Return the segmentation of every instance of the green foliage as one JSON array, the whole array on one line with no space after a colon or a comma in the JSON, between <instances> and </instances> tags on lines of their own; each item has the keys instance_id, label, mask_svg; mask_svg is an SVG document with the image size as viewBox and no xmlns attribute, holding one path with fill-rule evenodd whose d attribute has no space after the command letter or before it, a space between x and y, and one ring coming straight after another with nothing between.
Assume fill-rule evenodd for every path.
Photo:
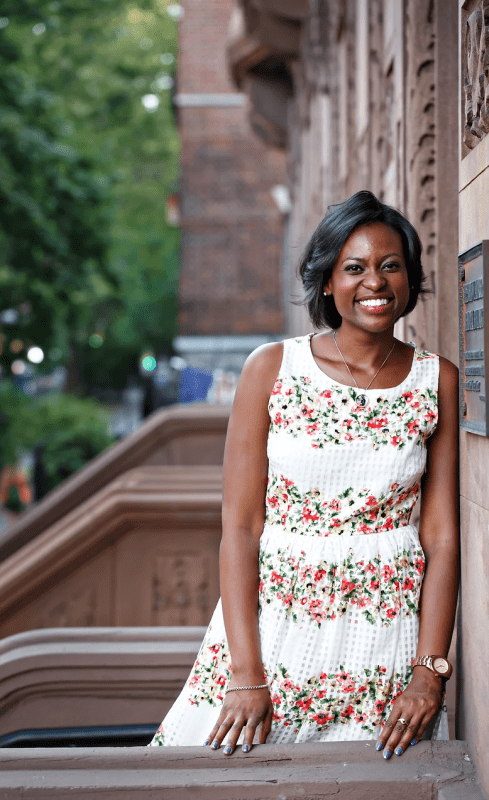
<instances>
[{"instance_id":1,"label":"green foliage","mask_svg":"<svg viewBox=\"0 0 489 800\"><path fill-rule=\"evenodd\" d=\"M25 394L14 388L10 382L0 382L0 470L4 467L15 463L22 445L19 439L28 421L27 407L29 402Z\"/></svg>"},{"instance_id":2,"label":"green foliage","mask_svg":"<svg viewBox=\"0 0 489 800\"><path fill-rule=\"evenodd\" d=\"M20 498L19 490L17 486L11 486L8 492L7 500L4 507L13 512L18 513L22 512L24 510L24 506Z\"/></svg>"},{"instance_id":3,"label":"green foliage","mask_svg":"<svg viewBox=\"0 0 489 800\"><path fill-rule=\"evenodd\" d=\"M43 460L48 478L48 489L52 489L113 443L114 439L109 433L107 414L101 405L90 399L81 399L66 395L49 395L39 400L35 405L35 418L28 426L29 430L24 441L26 446L31 449L38 445L43 447Z\"/></svg>"},{"instance_id":4,"label":"green foliage","mask_svg":"<svg viewBox=\"0 0 489 800\"><path fill-rule=\"evenodd\" d=\"M94 298L91 288L96 273L105 286L114 288L114 280L106 267L107 236L104 232L107 226L104 205L108 183L94 172L92 163L73 147L62 145L57 136L58 118L53 108L52 96L5 59L6 49L0 46L0 287L3 308L23 306L25 311L12 333L37 344L46 349L67 339L69 328L79 325L78 305L71 302L71 294L84 290ZM7 349L3 354L4 363L7 367L14 356ZM87 316L83 309L80 317Z\"/></svg>"},{"instance_id":5,"label":"green foliage","mask_svg":"<svg viewBox=\"0 0 489 800\"><path fill-rule=\"evenodd\" d=\"M166 11L168 0L147 0L136 5L125 0L4 0L1 13L9 24L0 29L0 175L5 210L0 211L0 285L3 307L24 307L17 324L3 333L39 345L56 357L74 350L81 384L122 387L143 349L168 352L175 332L179 231L166 223L166 197L176 190L179 149L171 102L170 88L175 56L176 24ZM95 351L87 342L94 331L104 334L104 345ZM141 101L148 94L158 98L159 106L150 114ZM5 365L13 359L4 348Z\"/></svg>"},{"instance_id":6,"label":"green foliage","mask_svg":"<svg viewBox=\"0 0 489 800\"><path fill-rule=\"evenodd\" d=\"M48 476L48 489L53 488L113 443L114 439L110 434L107 414L103 406L91 399L81 399L70 395L54 394L32 399L4 384L0 386L0 417L3 421L0 456L0 468L14 463L22 449L31 450L38 446L42 447L44 465Z\"/></svg>"}]
</instances>

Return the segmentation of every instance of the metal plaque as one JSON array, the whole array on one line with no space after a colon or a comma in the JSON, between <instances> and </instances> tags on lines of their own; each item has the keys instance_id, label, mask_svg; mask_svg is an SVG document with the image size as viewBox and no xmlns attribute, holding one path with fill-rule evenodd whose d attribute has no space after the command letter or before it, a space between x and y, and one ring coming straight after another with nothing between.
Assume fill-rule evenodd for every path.
<instances>
[{"instance_id":1,"label":"metal plaque","mask_svg":"<svg viewBox=\"0 0 489 800\"><path fill-rule=\"evenodd\" d=\"M489 435L486 398L489 392L488 377L489 371L487 361L489 350L489 316L485 316L485 309L489 310L489 240L485 240L459 255L459 310L460 352L461 426L470 432L485 436Z\"/></svg>"}]
</instances>

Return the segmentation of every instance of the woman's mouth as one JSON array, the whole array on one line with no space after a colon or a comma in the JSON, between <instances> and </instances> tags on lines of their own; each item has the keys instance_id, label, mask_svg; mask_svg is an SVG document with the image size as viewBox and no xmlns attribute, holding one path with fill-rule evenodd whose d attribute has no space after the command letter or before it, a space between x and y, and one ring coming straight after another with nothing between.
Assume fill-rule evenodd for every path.
<instances>
[{"instance_id":1,"label":"woman's mouth","mask_svg":"<svg viewBox=\"0 0 489 800\"><path fill-rule=\"evenodd\" d=\"M392 298L368 298L368 299L356 301L370 313L379 313L383 311L387 305L388 305L392 302Z\"/></svg>"}]
</instances>

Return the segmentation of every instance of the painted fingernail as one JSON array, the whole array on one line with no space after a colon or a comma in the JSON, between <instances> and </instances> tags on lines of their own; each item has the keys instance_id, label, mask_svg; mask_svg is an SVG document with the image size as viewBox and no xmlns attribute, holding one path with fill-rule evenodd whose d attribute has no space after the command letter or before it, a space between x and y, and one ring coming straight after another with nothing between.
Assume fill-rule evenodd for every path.
<instances>
[{"instance_id":1,"label":"painted fingernail","mask_svg":"<svg viewBox=\"0 0 489 800\"><path fill-rule=\"evenodd\" d=\"M395 754L399 756L402 755L403 751L402 747L399 746L395 751Z\"/></svg>"},{"instance_id":2,"label":"painted fingernail","mask_svg":"<svg viewBox=\"0 0 489 800\"><path fill-rule=\"evenodd\" d=\"M229 746L227 746L224 751L224 753L228 755L231 754L232 750L233 749Z\"/></svg>"},{"instance_id":3,"label":"painted fingernail","mask_svg":"<svg viewBox=\"0 0 489 800\"><path fill-rule=\"evenodd\" d=\"M383 748L383 743L379 741L376 745L376 749L377 751L381 751Z\"/></svg>"},{"instance_id":4,"label":"painted fingernail","mask_svg":"<svg viewBox=\"0 0 489 800\"><path fill-rule=\"evenodd\" d=\"M248 753L250 749L250 746L248 744L244 744L242 748L243 752Z\"/></svg>"},{"instance_id":5,"label":"painted fingernail","mask_svg":"<svg viewBox=\"0 0 489 800\"><path fill-rule=\"evenodd\" d=\"M384 759L389 759L391 755L391 751L390 750L386 750L383 754Z\"/></svg>"},{"instance_id":6,"label":"painted fingernail","mask_svg":"<svg viewBox=\"0 0 489 800\"><path fill-rule=\"evenodd\" d=\"M214 749L218 749L219 745L220 744L216 741L214 741L211 746L213 750Z\"/></svg>"},{"instance_id":7,"label":"painted fingernail","mask_svg":"<svg viewBox=\"0 0 489 800\"><path fill-rule=\"evenodd\" d=\"M417 744L417 741L415 737L410 743L411 746L413 746Z\"/></svg>"},{"instance_id":8,"label":"painted fingernail","mask_svg":"<svg viewBox=\"0 0 489 800\"><path fill-rule=\"evenodd\" d=\"M208 739L204 742L204 746L208 746L210 744L210 740Z\"/></svg>"}]
</instances>

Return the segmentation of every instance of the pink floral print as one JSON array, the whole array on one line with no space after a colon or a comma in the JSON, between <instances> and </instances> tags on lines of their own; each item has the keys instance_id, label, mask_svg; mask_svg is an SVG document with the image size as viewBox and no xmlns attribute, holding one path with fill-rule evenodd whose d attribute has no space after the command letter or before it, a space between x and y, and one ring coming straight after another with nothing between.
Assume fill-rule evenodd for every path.
<instances>
[{"instance_id":1,"label":"pink floral print","mask_svg":"<svg viewBox=\"0 0 489 800\"><path fill-rule=\"evenodd\" d=\"M386 390L379 390L377 395L362 407L358 402L358 397L364 393L360 390L331 382L327 389L313 385L311 378L307 376L290 376L277 377L269 402L270 426L271 433L283 431L294 437L305 433L309 438L311 448L320 449L327 443L343 445L349 442L369 440L374 450L388 445L401 449L410 441L417 440L417 444L423 446L436 427L437 419L437 392L429 387L405 391L392 402L385 394ZM429 359L431 354L416 350L416 360Z\"/></svg>"},{"instance_id":2,"label":"pink floral print","mask_svg":"<svg viewBox=\"0 0 489 800\"><path fill-rule=\"evenodd\" d=\"M387 719L394 701L405 689L410 679L411 668L404 674L397 672L393 674L384 666L378 665L359 674L349 673L341 664L336 672L322 672L301 682L294 681L283 665L279 664L276 672L269 677L272 701L274 708L273 725L293 726L294 732L299 732L303 725L312 723L319 729L335 723L348 724L353 721L359 723L364 730L373 735L375 727L380 725Z\"/></svg>"},{"instance_id":3,"label":"pink floral print","mask_svg":"<svg viewBox=\"0 0 489 800\"><path fill-rule=\"evenodd\" d=\"M419 495L420 487L418 482L406 488L394 482L390 487L390 491L377 497L367 488L356 490L352 487L348 487L335 498L326 498L318 488L301 493L293 481L283 475L275 475L270 471L268 481L266 499L266 520L269 525L281 525L285 530L305 536L356 535L367 535L395 529L402 525L408 524L414 505Z\"/></svg>"},{"instance_id":4,"label":"pink floral print","mask_svg":"<svg viewBox=\"0 0 489 800\"><path fill-rule=\"evenodd\" d=\"M399 551L390 562L379 554L368 559L356 560L352 548L348 552L347 557L338 563L321 560L312 564L307 562L305 550L297 557L289 554L288 549L279 549L274 553L261 550L259 563L260 575L259 598L260 608L275 602L284 608L294 623L308 619L320 626L327 620L334 620L342 616L352 607L356 607L361 615L373 626L378 622L387 627L400 615L406 618L417 614L422 580L425 564L422 549Z\"/></svg>"}]
</instances>

